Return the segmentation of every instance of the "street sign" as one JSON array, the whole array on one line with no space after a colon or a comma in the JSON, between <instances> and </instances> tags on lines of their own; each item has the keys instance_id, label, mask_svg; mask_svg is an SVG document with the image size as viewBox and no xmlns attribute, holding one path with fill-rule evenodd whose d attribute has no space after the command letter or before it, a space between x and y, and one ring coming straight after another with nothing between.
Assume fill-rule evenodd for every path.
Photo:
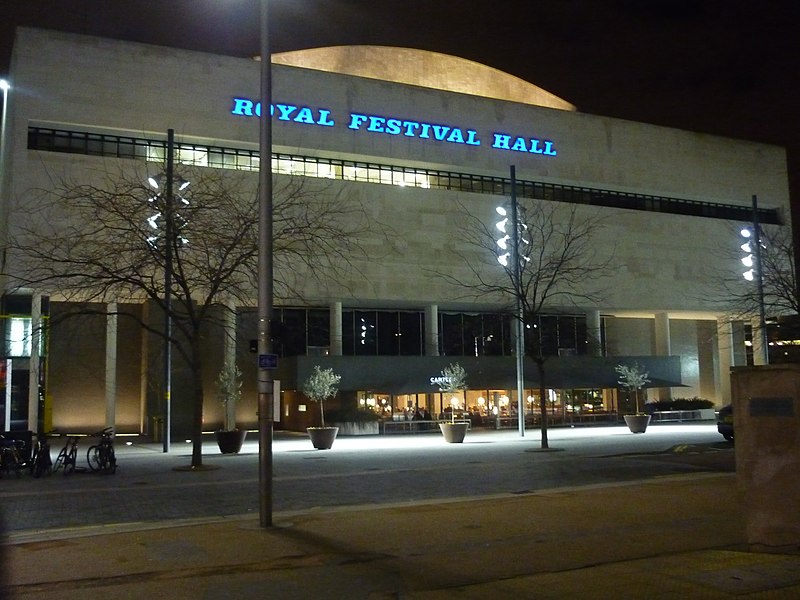
<instances>
[{"instance_id":1,"label":"street sign","mask_svg":"<svg viewBox=\"0 0 800 600\"><path fill-rule=\"evenodd\" d=\"M258 365L259 369L277 369L278 363L278 355L274 354L258 354Z\"/></svg>"}]
</instances>

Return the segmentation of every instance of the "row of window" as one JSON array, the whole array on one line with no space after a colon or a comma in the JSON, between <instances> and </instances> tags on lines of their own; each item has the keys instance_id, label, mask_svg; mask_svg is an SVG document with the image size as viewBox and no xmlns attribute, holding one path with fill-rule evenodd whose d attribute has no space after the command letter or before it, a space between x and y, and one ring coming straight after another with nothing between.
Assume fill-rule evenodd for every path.
<instances>
[{"instance_id":1,"label":"row of window","mask_svg":"<svg viewBox=\"0 0 800 600\"><path fill-rule=\"evenodd\" d=\"M425 317L423 311L343 310L342 315L342 354L348 356L421 356L425 354ZM439 312L439 354L445 356L508 356L513 354L513 321L510 315L493 313L461 313ZM327 352L330 344L329 310L324 309L276 308L272 329L274 351L281 356L293 356ZM544 355L586 354L588 349L585 317L568 315L544 315L526 329L526 342L531 348L540 347Z\"/></svg>"},{"instance_id":2,"label":"row of window","mask_svg":"<svg viewBox=\"0 0 800 600\"><path fill-rule=\"evenodd\" d=\"M272 168L275 173L413 187L442 189L503 196L511 194L511 180L507 178L334 159L273 153ZM631 193L530 181L517 181L517 196L536 199L750 222L753 216L751 207ZM138 159L162 163L166 157L166 141L153 139L36 127L28 127L28 149ZM197 144L175 143L175 160L181 164L239 170L259 170L259 151ZM775 209L759 208L759 222L769 224L781 224L779 214Z\"/></svg>"}]
</instances>

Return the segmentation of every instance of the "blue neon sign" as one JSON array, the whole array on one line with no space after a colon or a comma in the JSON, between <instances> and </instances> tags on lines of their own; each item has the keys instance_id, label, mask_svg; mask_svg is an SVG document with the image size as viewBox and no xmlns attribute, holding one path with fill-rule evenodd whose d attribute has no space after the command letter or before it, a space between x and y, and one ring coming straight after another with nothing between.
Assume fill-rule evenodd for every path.
<instances>
[{"instance_id":1,"label":"blue neon sign","mask_svg":"<svg viewBox=\"0 0 800 600\"><path fill-rule=\"evenodd\" d=\"M367 133L409 137L472 146L481 146L482 142L479 132L474 129L418 121L402 118L351 112L344 121L348 129ZM302 124L329 127L335 127L337 123L330 110L321 108L279 103L275 103L270 106L270 115L278 120ZM557 155L554 142L528 136L522 136L499 132L491 132L489 146L493 149L518 152L551 157ZM231 114L243 117L261 117L261 103L247 98L234 97Z\"/></svg>"}]
</instances>

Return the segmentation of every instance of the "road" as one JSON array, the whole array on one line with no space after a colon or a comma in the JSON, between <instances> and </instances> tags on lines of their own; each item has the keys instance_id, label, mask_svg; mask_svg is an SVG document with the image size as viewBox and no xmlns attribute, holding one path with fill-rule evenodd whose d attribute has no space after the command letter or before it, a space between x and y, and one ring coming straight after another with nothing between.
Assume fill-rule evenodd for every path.
<instances>
[{"instance_id":1,"label":"road","mask_svg":"<svg viewBox=\"0 0 800 600\"><path fill-rule=\"evenodd\" d=\"M645 434L633 435L624 427L550 428L550 451L542 451L539 432L534 429L521 438L517 431L471 431L463 444L445 444L438 433L411 435L340 437L331 451L315 451L305 435L277 433L273 446L274 469L272 507L276 515L358 505L412 504L451 499L499 497L524 494L546 489L609 484L671 475L734 470L733 446L721 439L713 423L652 425ZM128 524L145 524L173 520L230 517L258 513L258 449L255 441L248 441L239 455L220 455L213 441L204 446L204 465L211 468L187 472L192 448L187 444L174 444L170 453L164 455L159 444L135 443L127 447L119 437L117 474L76 473L65 478L61 473L39 479L6 477L0 481L0 508L8 537L52 535L55 530ZM81 463L89 443L82 443Z\"/></svg>"}]
</instances>

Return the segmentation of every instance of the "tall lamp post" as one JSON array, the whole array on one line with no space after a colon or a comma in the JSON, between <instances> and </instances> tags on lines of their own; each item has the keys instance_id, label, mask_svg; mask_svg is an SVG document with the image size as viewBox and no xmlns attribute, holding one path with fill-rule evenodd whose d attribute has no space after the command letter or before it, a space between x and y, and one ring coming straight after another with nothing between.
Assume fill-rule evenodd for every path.
<instances>
[{"instance_id":1,"label":"tall lamp post","mask_svg":"<svg viewBox=\"0 0 800 600\"><path fill-rule=\"evenodd\" d=\"M519 252L519 244L523 241L520 231L519 213L516 192L515 165L510 165L511 187L511 235L507 234L508 212L504 207L497 207L496 211L503 219L496 224L498 231L503 234L497 241L498 248L503 252L498 255L498 262L508 269L509 258L512 264L512 277L515 295L516 307L516 370L517 388L518 426L520 435L524 437L525 431L524 365L525 344L524 335L524 318L521 295L522 291L521 278L521 258ZM509 240L511 247L509 251Z\"/></svg>"},{"instance_id":2,"label":"tall lamp post","mask_svg":"<svg viewBox=\"0 0 800 600\"><path fill-rule=\"evenodd\" d=\"M259 230L258 253L258 391L259 451L259 491L260 527L272 526L273 430L274 393L272 372L264 359L271 353L270 322L273 311L273 258L272 254L273 234L271 153L272 141L271 114L271 57L269 41L269 0L261 0L260 38L261 46L260 56L261 104L259 147Z\"/></svg>"},{"instance_id":3,"label":"tall lamp post","mask_svg":"<svg viewBox=\"0 0 800 600\"><path fill-rule=\"evenodd\" d=\"M5 146L8 93L10 86L9 82L4 79L0 79L0 89L3 95L2 106L2 115L0 119L0 207L2 207L2 211L6 211L5 192L5 179L7 158Z\"/></svg>"},{"instance_id":4,"label":"tall lamp post","mask_svg":"<svg viewBox=\"0 0 800 600\"><path fill-rule=\"evenodd\" d=\"M165 180L160 182L153 178L148 179L149 184L157 191L156 196L150 199L157 211L148 221L153 229L158 229L158 221L163 215L164 227L163 240L157 234L148 239L151 244L163 243L164 261L164 358L163 366L164 392L163 433L162 431L163 453L169 453L171 442L172 322L172 289L173 267L173 250L183 245L186 241L180 234L180 226L176 222L176 213L174 199L174 130L169 128L167 138ZM188 186L190 182L180 179L178 191L182 193ZM189 204L184 198L179 197L184 204ZM160 191L163 185L164 191Z\"/></svg>"},{"instance_id":5,"label":"tall lamp post","mask_svg":"<svg viewBox=\"0 0 800 600\"><path fill-rule=\"evenodd\" d=\"M762 248L758 212L757 195L752 195L752 231L747 228L741 230L741 235L748 240L740 247L746 254L740 261L749 269L742 274L747 281L756 281L759 311L759 325L758 340L760 345L762 364L769 365L768 342L766 323L766 312L765 308L762 258L761 254Z\"/></svg>"}]
</instances>

